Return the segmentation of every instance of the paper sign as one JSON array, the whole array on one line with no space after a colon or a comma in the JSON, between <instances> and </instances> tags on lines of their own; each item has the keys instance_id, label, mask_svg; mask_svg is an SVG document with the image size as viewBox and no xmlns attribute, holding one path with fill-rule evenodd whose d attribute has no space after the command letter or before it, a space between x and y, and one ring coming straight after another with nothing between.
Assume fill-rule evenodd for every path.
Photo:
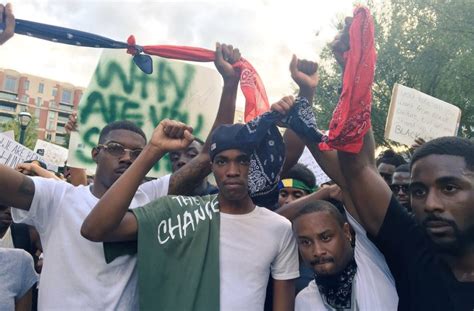
<instances>
[{"instance_id":1,"label":"paper sign","mask_svg":"<svg viewBox=\"0 0 474 311\"><path fill-rule=\"evenodd\" d=\"M193 127L195 136L202 139L206 138L212 126L216 115L222 88L221 78L216 70L186 62L165 60L157 57L153 57L153 73L149 75L142 72L133 62L131 56L121 51L105 50L100 59L99 63L88 87L82 97L79 105L78 118L79 137L70 140L68 166L79 167L95 170L95 164L91 158L91 149L98 144L99 133L108 123L118 120L130 120L143 129L149 140L154 129L162 119L168 118L181 121ZM168 157L164 157L154 167L149 175L155 177L163 175L171 171L171 164Z\"/></svg>"},{"instance_id":2,"label":"paper sign","mask_svg":"<svg viewBox=\"0 0 474 311\"><path fill-rule=\"evenodd\" d=\"M51 164L46 161L43 157L6 136L0 133L0 164L2 164L14 168L19 164L29 160L39 160L47 164L47 168L50 170L57 171L57 166Z\"/></svg>"},{"instance_id":3,"label":"paper sign","mask_svg":"<svg viewBox=\"0 0 474 311\"><path fill-rule=\"evenodd\" d=\"M43 157L47 162L55 165L61 167L63 167L68 157L68 149L48 142L40 139L38 139L35 145L34 151L39 154L43 156Z\"/></svg>"},{"instance_id":4,"label":"paper sign","mask_svg":"<svg viewBox=\"0 0 474 311\"><path fill-rule=\"evenodd\" d=\"M310 151L306 146L298 162L305 165L306 166L313 172L316 178L316 183L318 186L331 180L324 172L314 158Z\"/></svg>"},{"instance_id":5,"label":"paper sign","mask_svg":"<svg viewBox=\"0 0 474 311\"><path fill-rule=\"evenodd\" d=\"M12 130L8 130L10 131L7 131L0 133L1 134L6 136L13 140L15 140L14 135L14 131Z\"/></svg>"},{"instance_id":6,"label":"paper sign","mask_svg":"<svg viewBox=\"0 0 474 311\"><path fill-rule=\"evenodd\" d=\"M407 145L412 145L417 137L423 138L426 142L436 138L446 136L455 136L458 130L461 116L461 111L458 107L418 91L399 84L394 85L385 131L385 138Z\"/></svg>"}]
</instances>

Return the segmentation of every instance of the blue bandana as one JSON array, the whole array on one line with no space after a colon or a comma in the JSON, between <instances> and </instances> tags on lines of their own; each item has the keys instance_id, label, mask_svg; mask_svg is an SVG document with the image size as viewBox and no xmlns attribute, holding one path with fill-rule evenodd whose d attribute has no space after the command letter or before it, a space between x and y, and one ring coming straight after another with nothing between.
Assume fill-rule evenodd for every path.
<instances>
[{"instance_id":1,"label":"blue bandana","mask_svg":"<svg viewBox=\"0 0 474 311\"><path fill-rule=\"evenodd\" d=\"M280 175L285 158L285 145L278 129L276 123L280 121L299 135L311 141L321 141L322 135L317 128L313 111L311 106L306 98L298 97L293 108L287 116L283 118L278 112L266 112L244 125L233 125L239 127L235 135L235 140L228 136L225 139L227 144L235 146L233 149L249 150L250 154L249 183L249 192L252 199L256 205L269 207L277 203L278 198ZM216 143L215 147L211 145L211 149L213 148L222 150ZM211 157L214 152L211 150Z\"/></svg>"},{"instance_id":2,"label":"blue bandana","mask_svg":"<svg viewBox=\"0 0 474 311\"><path fill-rule=\"evenodd\" d=\"M31 21L16 19L15 29L15 33L58 43L84 47L120 49L126 49L130 47L130 45L124 42L117 41L98 35L82 31L56 26L33 22ZM149 74L153 71L152 66L152 60L150 56L142 53L144 48L138 45L134 45L134 47L137 51L133 58L134 62L143 72ZM0 29L5 29L5 23L0 23Z\"/></svg>"}]
</instances>

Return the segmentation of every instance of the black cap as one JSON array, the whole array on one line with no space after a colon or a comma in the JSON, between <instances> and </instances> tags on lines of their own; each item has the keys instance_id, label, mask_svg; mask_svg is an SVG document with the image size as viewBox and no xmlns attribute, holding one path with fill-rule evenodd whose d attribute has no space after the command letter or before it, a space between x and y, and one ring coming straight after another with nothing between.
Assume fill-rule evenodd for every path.
<instances>
[{"instance_id":1,"label":"black cap","mask_svg":"<svg viewBox=\"0 0 474 311\"><path fill-rule=\"evenodd\" d=\"M211 161L213 161L215 156L219 153L226 150L233 149L237 149L250 154L249 146L241 142L237 141L236 137L238 132L246 125L242 124L224 124L226 125L221 125L214 130L211 135L211 142L210 153Z\"/></svg>"}]
</instances>

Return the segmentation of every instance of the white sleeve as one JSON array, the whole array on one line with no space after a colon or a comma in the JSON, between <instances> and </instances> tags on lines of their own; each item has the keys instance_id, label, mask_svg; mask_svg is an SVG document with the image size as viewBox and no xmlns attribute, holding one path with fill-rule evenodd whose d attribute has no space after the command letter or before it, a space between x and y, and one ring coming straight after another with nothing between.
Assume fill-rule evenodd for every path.
<instances>
[{"instance_id":1,"label":"white sleeve","mask_svg":"<svg viewBox=\"0 0 474 311\"><path fill-rule=\"evenodd\" d=\"M355 232L355 238L356 248L360 251L364 252L366 254L372 259L377 262L384 261L385 263L385 259L382 254L378 249L371 241L367 236L365 229L354 219L350 213L345 210L348 221L351 226Z\"/></svg>"},{"instance_id":2,"label":"white sleeve","mask_svg":"<svg viewBox=\"0 0 474 311\"><path fill-rule=\"evenodd\" d=\"M384 256L371 240L367 236L365 229L354 219L350 213L345 210L348 221L351 226L355 232L355 251L356 259L363 260L368 260L375 264L380 271L386 275L389 279L393 280L393 277L389 269Z\"/></svg>"},{"instance_id":3,"label":"white sleeve","mask_svg":"<svg viewBox=\"0 0 474 311\"><path fill-rule=\"evenodd\" d=\"M170 174L169 174L155 180L149 181L142 184L139 188L142 192L146 194L149 199L150 202L155 200L161 197L168 195L169 184L170 180Z\"/></svg>"},{"instance_id":4,"label":"white sleeve","mask_svg":"<svg viewBox=\"0 0 474 311\"><path fill-rule=\"evenodd\" d=\"M299 266L297 246L292 229L291 230L291 225L288 220L288 224L285 227L285 231L282 235L282 239L280 241L280 247L278 255L272 263L271 268L271 274L274 280L286 280L293 279L299 277Z\"/></svg>"},{"instance_id":5,"label":"white sleeve","mask_svg":"<svg viewBox=\"0 0 474 311\"><path fill-rule=\"evenodd\" d=\"M300 291L297 295L295 299L295 311L310 311L314 310L316 311L327 310L323 302L314 280L309 283L307 287Z\"/></svg>"},{"instance_id":6,"label":"white sleeve","mask_svg":"<svg viewBox=\"0 0 474 311\"><path fill-rule=\"evenodd\" d=\"M72 186L65 182L39 177L32 177L35 187L33 199L28 211L12 208L11 211L14 222L19 223L23 223L34 226L40 235L44 235L48 229L48 225L53 223L60 205L61 200L67 188Z\"/></svg>"}]
</instances>

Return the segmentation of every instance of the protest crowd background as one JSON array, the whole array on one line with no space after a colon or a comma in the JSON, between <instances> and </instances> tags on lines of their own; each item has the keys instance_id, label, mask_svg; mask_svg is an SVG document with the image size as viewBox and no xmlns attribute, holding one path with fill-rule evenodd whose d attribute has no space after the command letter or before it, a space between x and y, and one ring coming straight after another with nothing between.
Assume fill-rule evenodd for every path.
<instances>
[{"instance_id":1,"label":"protest crowd background","mask_svg":"<svg viewBox=\"0 0 474 311\"><path fill-rule=\"evenodd\" d=\"M167 45L139 45L132 35L124 43L93 33L20 19L21 11L13 11L12 4L0 4L0 50L20 37L48 41L51 45L68 44L80 49L105 49L88 87L68 94L76 110L63 119L65 135L60 146L34 128L35 123L26 103L17 120L0 123L0 310L463 310L474 310L474 113L472 84L473 46L472 17L474 5L437 1L390 1L391 11L377 11L375 3L354 6L353 15L340 20L336 37L323 49L318 62L291 56L287 80L295 85L295 92L271 103L263 80L244 51L228 43L216 43L213 51L199 47ZM8 94L12 78L6 70L0 71L0 94ZM22 78L15 85L17 93L36 86ZM245 110L236 116L237 98L243 94ZM213 62L215 68L202 67L197 62ZM54 100L43 104L54 111ZM5 97L0 105L17 100Z\"/></svg>"}]
</instances>

